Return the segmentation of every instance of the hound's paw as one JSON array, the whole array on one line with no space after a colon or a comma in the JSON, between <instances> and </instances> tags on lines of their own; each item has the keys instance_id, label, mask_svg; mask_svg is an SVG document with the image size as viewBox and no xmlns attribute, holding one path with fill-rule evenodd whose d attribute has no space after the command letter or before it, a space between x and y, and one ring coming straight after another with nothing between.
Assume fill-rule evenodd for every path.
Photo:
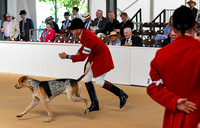
<instances>
[{"instance_id":1,"label":"hound's paw","mask_svg":"<svg viewBox=\"0 0 200 128\"><path fill-rule=\"evenodd\" d=\"M88 112L88 109L85 109L84 112L85 116Z\"/></svg>"},{"instance_id":2,"label":"hound's paw","mask_svg":"<svg viewBox=\"0 0 200 128\"><path fill-rule=\"evenodd\" d=\"M24 114L20 114L15 117L19 118L23 116L23 115Z\"/></svg>"},{"instance_id":3,"label":"hound's paw","mask_svg":"<svg viewBox=\"0 0 200 128\"><path fill-rule=\"evenodd\" d=\"M47 119L43 121L46 123L48 123L52 121L52 118L47 118Z\"/></svg>"}]
</instances>

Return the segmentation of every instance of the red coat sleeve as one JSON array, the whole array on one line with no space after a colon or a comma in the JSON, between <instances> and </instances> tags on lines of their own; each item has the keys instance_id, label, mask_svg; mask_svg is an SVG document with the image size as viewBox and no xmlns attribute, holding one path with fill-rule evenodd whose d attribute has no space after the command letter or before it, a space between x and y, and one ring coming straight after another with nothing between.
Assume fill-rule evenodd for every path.
<instances>
[{"instance_id":1,"label":"red coat sleeve","mask_svg":"<svg viewBox=\"0 0 200 128\"><path fill-rule=\"evenodd\" d=\"M83 61L90 55L94 46L94 42L91 40L87 40L85 44L84 42L84 45L80 48L78 52L81 54L79 55L72 55L72 56L71 59L72 57L72 62L76 62Z\"/></svg>"},{"instance_id":2,"label":"red coat sleeve","mask_svg":"<svg viewBox=\"0 0 200 128\"><path fill-rule=\"evenodd\" d=\"M157 69L158 65L158 64L156 60L156 56L152 61L151 64L150 77L148 81L148 85L149 84L147 88L147 92L150 97L158 103L171 110L175 112L176 112L176 107L177 101L180 97L169 91L165 86L162 80L162 79L159 74L160 74L158 68Z\"/></svg>"},{"instance_id":3,"label":"red coat sleeve","mask_svg":"<svg viewBox=\"0 0 200 128\"><path fill-rule=\"evenodd\" d=\"M84 47L82 45L81 47L78 51L79 54L81 54Z\"/></svg>"}]
</instances>

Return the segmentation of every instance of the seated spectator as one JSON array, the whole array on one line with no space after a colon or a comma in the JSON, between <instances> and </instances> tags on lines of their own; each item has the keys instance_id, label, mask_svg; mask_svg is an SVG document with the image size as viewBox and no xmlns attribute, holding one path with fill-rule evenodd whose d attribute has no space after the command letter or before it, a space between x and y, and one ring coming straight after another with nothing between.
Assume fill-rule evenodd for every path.
<instances>
[{"instance_id":1,"label":"seated spectator","mask_svg":"<svg viewBox=\"0 0 200 128\"><path fill-rule=\"evenodd\" d=\"M19 28L19 24L15 21L13 21L11 16L8 12L6 15L6 17L7 21L4 21L3 25L3 29L2 27L1 32L4 32L4 40L9 41L12 39L16 40L19 35L20 31Z\"/></svg>"},{"instance_id":2,"label":"seated spectator","mask_svg":"<svg viewBox=\"0 0 200 128\"><path fill-rule=\"evenodd\" d=\"M45 23L48 21L52 22L53 26L52 28L55 30L55 33L59 33L60 31L57 23L52 20L55 19L51 16L50 16L46 18Z\"/></svg>"},{"instance_id":3,"label":"seated spectator","mask_svg":"<svg viewBox=\"0 0 200 128\"><path fill-rule=\"evenodd\" d=\"M124 36L125 38L121 40L121 46L143 46L142 41L142 39L141 38L137 36L133 36L132 33L132 29L130 28L124 28Z\"/></svg>"},{"instance_id":4,"label":"seated spectator","mask_svg":"<svg viewBox=\"0 0 200 128\"><path fill-rule=\"evenodd\" d=\"M86 12L84 15L84 17L85 23L84 21L85 28L90 30L90 27L94 21L91 19L91 17L90 13Z\"/></svg>"},{"instance_id":5,"label":"seated spectator","mask_svg":"<svg viewBox=\"0 0 200 128\"><path fill-rule=\"evenodd\" d=\"M107 20L104 16L103 18L103 11L101 10L97 10L96 13L96 18L95 18L93 23L90 27L90 29L93 33L98 34L98 33L102 33L106 34L106 30Z\"/></svg>"},{"instance_id":6,"label":"seated spectator","mask_svg":"<svg viewBox=\"0 0 200 128\"><path fill-rule=\"evenodd\" d=\"M174 41L175 41L175 40L177 36L177 34L172 30L174 29L172 29L167 39L164 40L163 44L162 48L163 47Z\"/></svg>"},{"instance_id":7,"label":"seated spectator","mask_svg":"<svg viewBox=\"0 0 200 128\"><path fill-rule=\"evenodd\" d=\"M84 21L83 17L77 12L79 12L79 8L77 7L73 7L72 14L73 12L74 18L78 18L82 20L83 21Z\"/></svg>"},{"instance_id":8,"label":"seated spectator","mask_svg":"<svg viewBox=\"0 0 200 128\"><path fill-rule=\"evenodd\" d=\"M200 31L197 30L194 34L194 38L200 41Z\"/></svg>"},{"instance_id":9,"label":"seated spectator","mask_svg":"<svg viewBox=\"0 0 200 128\"><path fill-rule=\"evenodd\" d=\"M55 31L56 30L52 29L53 25L53 23L49 21L46 22L46 27L43 32L40 38L41 41L44 42L53 42L55 37Z\"/></svg>"},{"instance_id":10,"label":"seated spectator","mask_svg":"<svg viewBox=\"0 0 200 128\"><path fill-rule=\"evenodd\" d=\"M65 12L64 15L65 20L61 22L63 23L62 24L61 29L63 30L64 29L65 30L69 28L71 24L71 20L69 19L70 15L69 12Z\"/></svg>"},{"instance_id":11,"label":"seated spectator","mask_svg":"<svg viewBox=\"0 0 200 128\"><path fill-rule=\"evenodd\" d=\"M173 23L173 16L171 16L169 20L169 22L166 26L164 32L164 34L160 34L156 35L155 39L156 41L159 40L163 39L167 39L167 38L170 33L172 29Z\"/></svg>"},{"instance_id":12,"label":"seated spectator","mask_svg":"<svg viewBox=\"0 0 200 128\"><path fill-rule=\"evenodd\" d=\"M120 29L115 29L115 31L120 33L121 37L124 38L124 28L131 28L132 31L133 27L133 23L128 19L128 14L124 12L123 13L122 12L120 16L122 20L122 21L119 26Z\"/></svg>"},{"instance_id":13,"label":"seated spectator","mask_svg":"<svg viewBox=\"0 0 200 128\"><path fill-rule=\"evenodd\" d=\"M110 41L109 45L113 45L120 46L121 45L121 41L119 40L121 37L122 36L118 34L114 31L112 31L108 37L107 37Z\"/></svg>"},{"instance_id":14,"label":"seated spectator","mask_svg":"<svg viewBox=\"0 0 200 128\"><path fill-rule=\"evenodd\" d=\"M115 19L115 15L113 11L110 11L108 14L109 20L106 27L106 33L107 31L106 35L109 35L113 30L114 32L114 30L119 28L119 21Z\"/></svg>"}]
</instances>

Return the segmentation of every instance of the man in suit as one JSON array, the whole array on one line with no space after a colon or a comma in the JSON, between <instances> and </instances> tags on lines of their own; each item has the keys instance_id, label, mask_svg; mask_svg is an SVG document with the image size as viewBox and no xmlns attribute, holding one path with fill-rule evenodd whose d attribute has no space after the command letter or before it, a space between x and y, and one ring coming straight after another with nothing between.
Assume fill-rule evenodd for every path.
<instances>
[{"instance_id":1,"label":"man in suit","mask_svg":"<svg viewBox=\"0 0 200 128\"><path fill-rule=\"evenodd\" d=\"M133 37L131 28L125 28L124 31L124 36L125 38L121 40L121 45L124 46L142 46L140 47L144 46L142 44L142 39L138 36L134 36Z\"/></svg>"},{"instance_id":2,"label":"man in suit","mask_svg":"<svg viewBox=\"0 0 200 128\"><path fill-rule=\"evenodd\" d=\"M71 21L69 18L70 16L69 12L65 12L64 15L65 20L61 22L63 23L62 24L61 29L63 30L64 29L68 29L70 27Z\"/></svg>"},{"instance_id":3,"label":"man in suit","mask_svg":"<svg viewBox=\"0 0 200 128\"><path fill-rule=\"evenodd\" d=\"M192 9L193 13L194 13L195 17L196 18L198 10L198 9L193 6L196 6L196 2L194 0L190 0L186 3L189 5L190 9Z\"/></svg>"},{"instance_id":4,"label":"man in suit","mask_svg":"<svg viewBox=\"0 0 200 128\"><path fill-rule=\"evenodd\" d=\"M106 35L110 35L110 33L116 29L120 28L119 27L119 21L115 19L115 15L113 11L110 11L108 14L109 20L106 27Z\"/></svg>"},{"instance_id":5,"label":"man in suit","mask_svg":"<svg viewBox=\"0 0 200 128\"><path fill-rule=\"evenodd\" d=\"M103 11L101 10L97 10L96 13L96 18L95 18L93 23L92 26L90 26L91 31L95 34L102 33L106 34L106 30L107 20L104 16L103 18Z\"/></svg>"},{"instance_id":6,"label":"man in suit","mask_svg":"<svg viewBox=\"0 0 200 128\"><path fill-rule=\"evenodd\" d=\"M4 21L3 25L3 29L2 27L1 32L4 32L4 40L9 41L12 39L16 40L20 32L19 28L19 24L13 20L12 21L12 16L8 13L7 12L6 17L7 21Z\"/></svg>"},{"instance_id":7,"label":"man in suit","mask_svg":"<svg viewBox=\"0 0 200 128\"><path fill-rule=\"evenodd\" d=\"M29 31L30 29L34 29L34 26L32 20L26 17L26 13L27 14L25 10L21 10L19 15L21 15L22 20L20 22L20 31L21 39L23 39L25 41L29 41Z\"/></svg>"},{"instance_id":8,"label":"man in suit","mask_svg":"<svg viewBox=\"0 0 200 128\"><path fill-rule=\"evenodd\" d=\"M121 37L124 38L124 28L128 28L126 27L131 28L132 31L133 27L133 23L128 19L128 14L124 12L123 13L122 12L120 16L122 20L122 22L120 24L120 29L116 29L115 31L120 33Z\"/></svg>"},{"instance_id":9,"label":"man in suit","mask_svg":"<svg viewBox=\"0 0 200 128\"><path fill-rule=\"evenodd\" d=\"M84 17L85 23L84 21L85 28L90 30L90 27L94 21L91 19L91 17L90 13L86 12L84 15Z\"/></svg>"}]
</instances>

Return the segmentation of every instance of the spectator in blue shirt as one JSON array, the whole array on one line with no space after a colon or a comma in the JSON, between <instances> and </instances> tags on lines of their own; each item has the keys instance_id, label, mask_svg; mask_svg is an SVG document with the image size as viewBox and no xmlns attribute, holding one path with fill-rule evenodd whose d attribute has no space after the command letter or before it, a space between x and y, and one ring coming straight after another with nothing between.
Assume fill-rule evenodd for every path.
<instances>
[{"instance_id":1,"label":"spectator in blue shirt","mask_svg":"<svg viewBox=\"0 0 200 128\"><path fill-rule=\"evenodd\" d=\"M164 32L163 36L162 34L160 34L156 35L155 39L156 41L159 40L163 40L168 38L168 36L170 33L172 29L173 22L173 18L171 15L169 22L166 26Z\"/></svg>"}]
</instances>

